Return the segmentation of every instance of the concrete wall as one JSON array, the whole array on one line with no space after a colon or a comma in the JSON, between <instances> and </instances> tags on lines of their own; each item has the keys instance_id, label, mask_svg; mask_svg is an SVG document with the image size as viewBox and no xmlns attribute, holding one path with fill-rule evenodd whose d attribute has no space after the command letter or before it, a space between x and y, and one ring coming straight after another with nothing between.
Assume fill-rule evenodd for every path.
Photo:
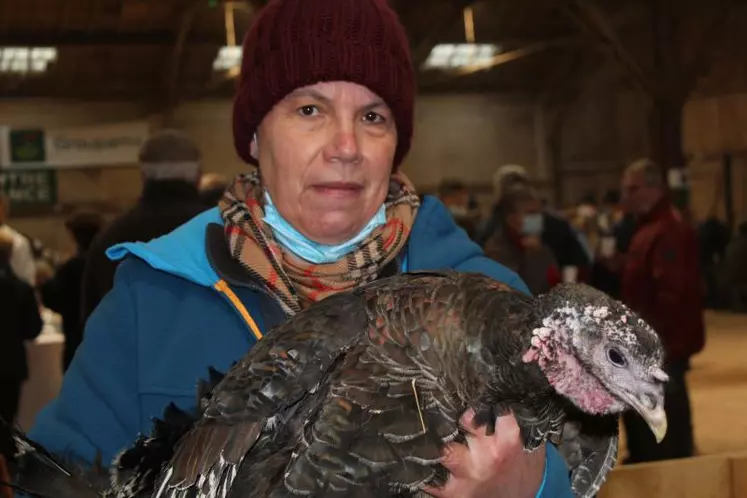
<instances>
[{"instance_id":1,"label":"concrete wall","mask_svg":"<svg viewBox=\"0 0 747 498\"><path fill-rule=\"evenodd\" d=\"M465 96L431 96L420 98L416 108L416 134L412 150L404 166L405 170L419 187L429 191L445 177L458 177L472 184L489 184L491 174L497 166L510 162L533 166L536 162L534 127L534 111L531 104L490 95L469 95ZM0 124L18 127L26 126L47 127L83 125L148 118L154 129L160 127L160 116L149 116L143 107L132 103L95 103L56 101L0 101ZM205 169L231 176L248 168L234 152L231 125L231 102L224 100L204 100L185 104L175 111L174 125L189 132L202 148ZM138 167L134 166L108 169L62 170L58 172L59 202L66 206L90 203L106 203L114 211L122 209L136 200L140 187ZM60 221L65 217L61 215L19 217L12 222L15 226L53 247L67 250L71 246Z\"/></svg>"},{"instance_id":2,"label":"concrete wall","mask_svg":"<svg viewBox=\"0 0 747 498\"><path fill-rule=\"evenodd\" d=\"M549 195L558 181L566 204L591 191L600 194L619 185L619 174L626 163L647 153L647 101L634 91L621 91L604 84L589 90L568 112L562 131L562 146L557 178L544 137L548 128L549 111L529 102L496 95L430 95L419 98L416 108L416 130L412 150L404 165L405 170L421 190L431 190L445 177L457 177L482 189L481 201L489 202L491 176L496 167L510 162L527 166ZM747 152L747 94L692 101L685 111L685 147L692 156L693 203L697 217L706 216L718 192L719 154L727 150ZM160 126L160 116L149 116L143 106L126 102L94 103L38 100L34 101L0 101L0 125L50 127L94 124L146 118L155 129ZM188 131L202 147L206 170L232 175L248 168L238 158L233 148L231 126L231 105L229 101L204 100L184 104L174 113L175 125ZM135 165L130 167L96 170L67 170L59 172L59 200L64 205L107 202L113 211L120 210L135 201L140 189L139 173ZM13 221L18 227L54 247L65 249L70 247L59 216L22 217ZM739 217L747 215L747 158L746 154L735 157L734 191Z\"/></svg>"},{"instance_id":3,"label":"concrete wall","mask_svg":"<svg viewBox=\"0 0 747 498\"><path fill-rule=\"evenodd\" d=\"M567 205L577 202L585 193L594 193L600 196L607 190L619 187L621 171L629 162L646 155L648 150L647 129L647 101L637 92L623 92L608 86L593 88L570 108L561 132L560 179L563 203Z\"/></svg>"},{"instance_id":4,"label":"concrete wall","mask_svg":"<svg viewBox=\"0 0 747 498\"><path fill-rule=\"evenodd\" d=\"M712 213L724 218L724 186L722 172L723 154L728 152L733 154L731 191L733 196L736 220L747 221L747 94L733 94L690 101L685 109L685 148L690 158L690 179L693 187L692 202L695 212L702 216Z\"/></svg>"}]
</instances>

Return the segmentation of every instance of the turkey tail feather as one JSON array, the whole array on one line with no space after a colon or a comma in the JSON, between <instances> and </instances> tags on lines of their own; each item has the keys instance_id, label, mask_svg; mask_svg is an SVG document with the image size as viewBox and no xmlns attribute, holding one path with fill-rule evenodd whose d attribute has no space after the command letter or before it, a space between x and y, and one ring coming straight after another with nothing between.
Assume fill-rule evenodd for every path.
<instances>
[{"instance_id":1,"label":"turkey tail feather","mask_svg":"<svg viewBox=\"0 0 747 498\"><path fill-rule=\"evenodd\" d=\"M31 496L42 498L99 498L109 486L109 476L105 469L98 466L88 469L84 465L66 461L62 457L54 455L40 444L31 440L19 429L0 419L0 423L9 430L18 449L15 462L11 464L11 473L14 477L14 482L2 483L3 485Z\"/></svg>"},{"instance_id":2,"label":"turkey tail feather","mask_svg":"<svg viewBox=\"0 0 747 498\"><path fill-rule=\"evenodd\" d=\"M153 428L149 436L140 436L131 447L120 454L114 461L112 477L114 487L119 491L117 496L122 498L144 494L149 495L153 493L164 468L172 459L178 444L193 428L202 415L207 404L212 396L213 391L225 375L210 366L207 379L200 379L197 384L196 413L188 413L172 403L167 406L161 418L153 420Z\"/></svg>"}]
</instances>

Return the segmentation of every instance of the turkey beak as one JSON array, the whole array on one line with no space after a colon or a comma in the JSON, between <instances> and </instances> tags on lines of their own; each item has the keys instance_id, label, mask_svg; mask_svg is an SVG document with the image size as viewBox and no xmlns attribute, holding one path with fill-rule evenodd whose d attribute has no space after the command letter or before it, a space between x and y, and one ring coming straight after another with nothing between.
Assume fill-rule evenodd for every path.
<instances>
[{"instance_id":1,"label":"turkey beak","mask_svg":"<svg viewBox=\"0 0 747 498\"><path fill-rule=\"evenodd\" d=\"M661 443L665 436L667 431L667 418L665 410L661 405L651 410L639 410L639 413L646 422L656 438L657 443Z\"/></svg>"},{"instance_id":2,"label":"turkey beak","mask_svg":"<svg viewBox=\"0 0 747 498\"><path fill-rule=\"evenodd\" d=\"M664 408L664 400L663 385L669 381L669 377L661 368L657 368L652 372L652 376L659 384L661 389L653 404L653 409L647 409L639 410L640 414L647 423L655 436L657 443L661 443L665 436L667 431L667 417ZM647 403L643 403L643 408L651 405Z\"/></svg>"},{"instance_id":3,"label":"turkey beak","mask_svg":"<svg viewBox=\"0 0 747 498\"><path fill-rule=\"evenodd\" d=\"M631 406L644 420L650 428L656 439L659 444L665 437L667 430L667 416L664 407L664 399L663 388L657 394L648 393L630 396L629 401Z\"/></svg>"}]
</instances>

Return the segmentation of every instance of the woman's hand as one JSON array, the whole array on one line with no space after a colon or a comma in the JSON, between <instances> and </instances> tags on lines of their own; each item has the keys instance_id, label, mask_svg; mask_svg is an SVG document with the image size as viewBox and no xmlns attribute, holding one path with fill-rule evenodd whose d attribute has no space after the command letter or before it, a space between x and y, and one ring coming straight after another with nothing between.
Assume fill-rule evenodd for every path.
<instances>
[{"instance_id":1,"label":"woman's hand","mask_svg":"<svg viewBox=\"0 0 747 498\"><path fill-rule=\"evenodd\" d=\"M491 436L486 435L486 427L478 428L474 425L474 412L469 411L461 418L461 423L467 432L467 445L453 443L445 447L443 465L452 473L444 488L436 488L426 487L425 491L438 498L534 498L542 482L545 464L545 445L532 453L525 453L520 439L519 428L513 415L499 417L496 422L495 433Z\"/></svg>"}]
</instances>

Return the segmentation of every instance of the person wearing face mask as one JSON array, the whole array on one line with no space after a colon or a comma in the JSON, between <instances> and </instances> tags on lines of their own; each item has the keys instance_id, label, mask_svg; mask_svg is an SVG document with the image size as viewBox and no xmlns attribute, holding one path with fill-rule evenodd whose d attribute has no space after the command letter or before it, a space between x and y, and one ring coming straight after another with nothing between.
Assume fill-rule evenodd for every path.
<instances>
[{"instance_id":1,"label":"person wearing face mask","mask_svg":"<svg viewBox=\"0 0 747 498\"><path fill-rule=\"evenodd\" d=\"M439 184L438 193L439 199L447 208L453 217L455 222L463 229L471 239L476 235L476 231L479 214L477 208L466 187L461 181L452 179L445 179Z\"/></svg>"},{"instance_id":2,"label":"person wearing face mask","mask_svg":"<svg viewBox=\"0 0 747 498\"><path fill-rule=\"evenodd\" d=\"M486 255L518 273L533 294L539 294L547 292L561 280L560 271L551 250L542 241L543 219L541 201L531 188L524 186L516 186L504 192L497 206L499 227L485 244Z\"/></svg>"},{"instance_id":3,"label":"person wearing face mask","mask_svg":"<svg viewBox=\"0 0 747 498\"><path fill-rule=\"evenodd\" d=\"M563 281L587 281L590 263L589 254L579 239L578 234L567 220L558 213L545 207L542 211L542 229L541 238L543 242L553 253L563 273ZM519 165L504 165L497 169L493 176L493 187L496 203L492 213L476 238L476 242L484 248L487 241L500 226L498 209L497 205L505 192L516 186L535 187L527 170Z\"/></svg>"},{"instance_id":4,"label":"person wearing face mask","mask_svg":"<svg viewBox=\"0 0 747 498\"><path fill-rule=\"evenodd\" d=\"M443 204L431 196L420 198L401 168L411 144L416 81L407 37L392 8L383 0L270 0L255 17L244 42L242 64L233 111L233 132L237 155L258 169L234 178L216 208L206 211L169 234L149 242L118 244L107 251L110 259L121 260L113 288L89 319L82 343L66 375L59 397L39 415L30 435L51 450L92 461L98 452L108 462L140 433L150 432L152 417L159 416L171 402L188 411L194 407L196 380L206 377L209 366L225 372L276 324L327 297L400 272L435 269L483 273L527 293L527 287L515 273L489 258L459 229ZM515 419L510 414L499 417L494 435L474 425L471 411L461 418L470 445L454 443L447 448L443 463L452 473L443 488L425 490L436 497L572 497L566 465L552 444L531 453L524 452Z\"/></svg>"}]
</instances>

